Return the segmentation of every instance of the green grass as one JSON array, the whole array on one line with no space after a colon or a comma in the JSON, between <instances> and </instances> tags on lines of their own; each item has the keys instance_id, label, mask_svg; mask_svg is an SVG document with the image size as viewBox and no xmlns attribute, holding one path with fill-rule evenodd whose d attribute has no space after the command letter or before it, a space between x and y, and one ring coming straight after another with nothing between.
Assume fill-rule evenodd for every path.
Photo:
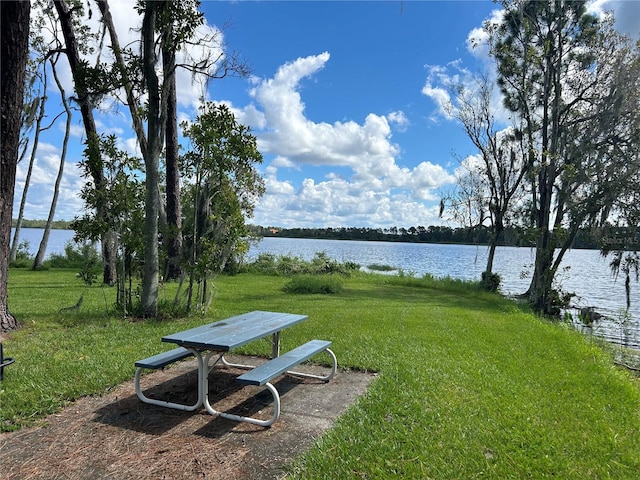
<instances>
[{"instance_id":1,"label":"green grass","mask_svg":"<svg viewBox=\"0 0 640 480\"><path fill-rule=\"evenodd\" d=\"M24 327L4 341L6 354L17 358L0 385L0 429L9 430L28 425L79 396L100 393L124 381L132 381L135 360L169 348L158 340L163 334L252 310L268 310L307 314L310 318L283 335L283 351L312 338L331 339L341 367L380 372L368 392L305 454L288 465L291 478L322 479L380 478L453 479L492 478L637 479L640 468L640 381L612 363L613 353L565 326L541 320L510 302L464 282L393 276L357 274L343 280L343 292L331 295L285 293L286 278L251 274L219 278L213 307L206 318L196 317L181 320L130 322L106 315L104 295L112 302L113 291L84 287L72 271L51 270L44 272L10 270L9 305ZM60 308L75 304L82 293L85 301L79 312L58 314ZM264 342L246 347L245 353L268 355L268 344ZM173 285L162 295L170 300Z\"/></svg>"},{"instance_id":2,"label":"green grass","mask_svg":"<svg viewBox=\"0 0 640 480\"><path fill-rule=\"evenodd\" d=\"M290 293L300 293L333 294L340 293L343 289L343 281L338 275L296 275L287 282L283 287L283 291Z\"/></svg>"}]
</instances>

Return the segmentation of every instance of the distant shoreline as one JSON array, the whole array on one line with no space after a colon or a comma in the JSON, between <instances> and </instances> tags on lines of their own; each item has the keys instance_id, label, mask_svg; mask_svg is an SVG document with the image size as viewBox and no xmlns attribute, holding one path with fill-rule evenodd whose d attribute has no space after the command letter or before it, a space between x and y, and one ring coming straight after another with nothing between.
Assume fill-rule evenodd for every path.
<instances>
[{"instance_id":1,"label":"distant shoreline","mask_svg":"<svg viewBox=\"0 0 640 480\"><path fill-rule=\"evenodd\" d=\"M441 244L488 246L490 242L491 232L487 226L471 229L442 226L400 228L392 227L383 229L365 227L333 228L329 227L317 228L295 228L267 227L255 225L248 225L249 232L258 237L342 240ZM622 227L610 227L600 231L585 229L580 230L571 247L573 249L599 250L616 245L618 249L633 251L639 247L640 237L636 230ZM497 246L506 246L535 248L535 244L527 230L512 227L505 229ZM45 229L47 220L28 220L24 219L20 228L32 228ZM71 230L72 221L58 220L52 222L52 229ZM16 226L17 220L13 219L12 228Z\"/></svg>"},{"instance_id":2,"label":"distant shoreline","mask_svg":"<svg viewBox=\"0 0 640 480\"><path fill-rule=\"evenodd\" d=\"M47 221L45 220L31 220L23 219L22 221L21 228L38 228L43 229L46 227ZM60 220L56 220L52 222L52 227L50 227L54 229L67 230L72 230L71 225L72 221ZM12 219L12 228L15 228L17 224L17 219Z\"/></svg>"}]
</instances>

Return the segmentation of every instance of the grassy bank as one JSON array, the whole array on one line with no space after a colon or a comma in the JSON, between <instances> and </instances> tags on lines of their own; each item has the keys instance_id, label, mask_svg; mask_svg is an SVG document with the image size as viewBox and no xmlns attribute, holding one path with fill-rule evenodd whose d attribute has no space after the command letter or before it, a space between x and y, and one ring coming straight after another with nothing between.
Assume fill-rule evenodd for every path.
<instances>
[{"instance_id":1,"label":"grassy bank","mask_svg":"<svg viewBox=\"0 0 640 480\"><path fill-rule=\"evenodd\" d=\"M613 365L610 353L566 327L540 320L508 301L460 283L373 275L356 275L344 281L342 292L330 295L284 293L285 278L246 274L218 279L216 298L208 316L173 321L129 322L106 315L105 302L112 303L113 290L84 286L71 271L48 270L44 272L10 271L9 305L25 327L4 340L7 355L17 358L0 385L0 429L11 430L29 424L80 396L98 393L133 377L133 361L169 348L158 341L163 334L254 309L306 313L310 319L283 335L284 350L314 337L332 340L341 367L377 371L381 373L370 389L309 452L289 466L294 478L493 478L636 479L640 468L640 381ZM245 348L246 353L267 355L268 345L264 342ZM81 295L85 298L79 311L59 311L76 303ZM172 299L172 285L162 295Z\"/></svg>"}]
</instances>

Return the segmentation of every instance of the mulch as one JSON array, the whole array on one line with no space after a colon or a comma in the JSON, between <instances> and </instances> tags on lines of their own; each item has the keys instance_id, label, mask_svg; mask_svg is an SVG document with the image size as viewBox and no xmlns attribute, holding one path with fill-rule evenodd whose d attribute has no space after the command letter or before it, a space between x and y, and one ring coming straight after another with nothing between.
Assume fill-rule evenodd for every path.
<instances>
[{"instance_id":1,"label":"mulch","mask_svg":"<svg viewBox=\"0 0 640 480\"><path fill-rule=\"evenodd\" d=\"M185 412L142 403L135 394L132 381L119 385L104 395L81 398L57 413L49 416L36 426L18 431L0 434L0 478L9 480L52 479L201 479L254 480L283 478L286 464L309 448L368 387L376 374L339 370L336 376L326 384L316 380L284 376L274 383L281 396L281 416L275 424L267 428L211 416L205 411ZM210 401L217 410L269 419L271 412L271 395L258 387L239 387L233 380L241 371L231 368L213 372L210 383ZM143 376L141 385L147 396L194 403L197 374L192 360L178 363L172 367ZM230 356L231 362L250 363L257 359ZM304 365L307 372L319 372L321 367Z\"/></svg>"}]
</instances>

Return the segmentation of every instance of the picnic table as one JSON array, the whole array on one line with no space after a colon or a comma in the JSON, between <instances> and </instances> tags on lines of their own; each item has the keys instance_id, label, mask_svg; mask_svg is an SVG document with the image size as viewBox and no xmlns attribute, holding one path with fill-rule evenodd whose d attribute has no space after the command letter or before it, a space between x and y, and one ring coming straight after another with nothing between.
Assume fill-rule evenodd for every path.
<instances>
[{"instance_id":1,"label":"picnic table","mask_svg":"<svg viewBox=\"0 0 640 480\"><path fill-rule=\"evenodd\" d=\"M334 353L329 348L332 342L321 340L312 340L280 355L280 337L282 331L307 319L307 315L260 311L254 311L161 337L162 342L177 344L178 348L135 362L136 370L134 380L136 394L142 402L187 411L193 411L203 407L212 415L268 427L277 420L280 414L280 399L278 391L270 381L276 377L285 373L305 377L318 379L327 382L335 375L337 368L337 361ZM273 399L273 415L269 420L265 420L218 411L211 405L208 398L210 373L217 364L248 370L237 377L236 382L243 386L248 385L262 386L271 392ZM163 368L172 363L194 355L198 364L197 401L193 405L188 405L147 397L142 390L140 384L140 377L143 370ZM225 354L239 347L263 339L271 340L271 359L259 366L230 363L224 358ZM294 367L321 352L326 352L332 359L331 371L326 375L317 375L290 370Z\"/></svg>"}]
</instances>

